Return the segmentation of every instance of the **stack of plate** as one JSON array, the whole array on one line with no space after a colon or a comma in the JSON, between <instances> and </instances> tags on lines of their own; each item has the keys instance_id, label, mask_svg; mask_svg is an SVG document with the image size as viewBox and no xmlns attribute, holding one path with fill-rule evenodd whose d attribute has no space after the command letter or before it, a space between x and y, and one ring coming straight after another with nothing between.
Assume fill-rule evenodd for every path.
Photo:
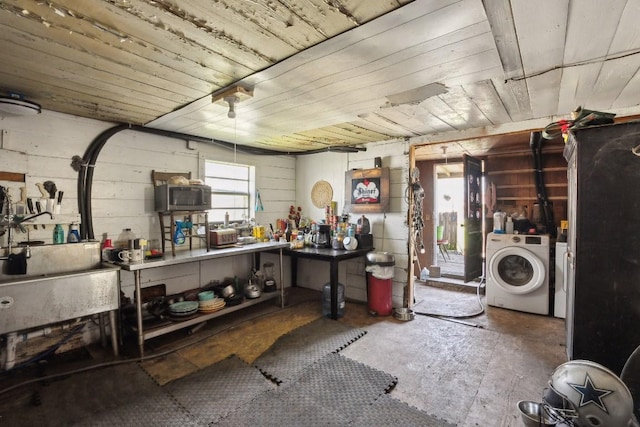
<instances>
[{"instance_id":1,"label":"stack of plate","mask_svg":"<svg viewBox=\"0 0 640 427\"><path fill-rule=\"evenodd\" d=\"M217 297L209 300L199 301L199 311L202 313L211 313L217 311L221 309L225 306L225 299Z\"/></svg>"},{"instance_id":2,"label":"stack of plate","mask_svg":"<svg viewBox=\"0 0 640 427\"><path fill-rule=\"evenodd\" d=\"M176 317L187 317L197 313L199 308L199 303L196 301L181 301L183 302L178 302L170 305L168 310L170 315Z\"/></svg>"}]
</instances>

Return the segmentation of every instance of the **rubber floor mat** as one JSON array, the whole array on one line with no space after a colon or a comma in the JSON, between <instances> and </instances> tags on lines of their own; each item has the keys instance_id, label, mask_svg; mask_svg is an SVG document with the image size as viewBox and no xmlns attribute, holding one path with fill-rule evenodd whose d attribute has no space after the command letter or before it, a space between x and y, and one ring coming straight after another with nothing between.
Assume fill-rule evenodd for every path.
<instances>
[{"instance_id":1,"label":"rubber floor mat","mask_svg":"<svg viewBox=\"0 0 640 427\"><path fill-rule=\"evenodd\" d=\"M191 426L198 425L195 420L167 394L136 364L125 364L78 373L58 379L26 386L32 388L33 400L21 410L3 414L0 423L4 425L32 425L56 427L63 426Z\"/></svg>"},{"instance_id":2,"label":"rubber floor mat","mask_svg":"<svg viewBox=\"0 0 640 427\"><path fill-rule=\"evenodd\" d=\"M262 393L270 390L274 390L277 386L264 377L260 372L235 356L231 357L175 381L163 387L164 391L168 393L196 420L203 425L207 425L212 422L216 422L238 407L246 404Z\"/></svg>"},{"instance_id":3,"label":"rubber floor mat","mask_svg":"<svg viewBox=\"0 0 640 427\"><path fill-rule=\"evenodd\" d=\"M347 425L362 416L362 412L367 410L376 399L393 388L397 382L396 378L388 374L337 354L328 354L306 369L292 382L284 385L273 392L264 393L249 404L242 407L215 425L224 426L245 426L258 425L262 426L335 425Z\"/></svg>"},{"instance_id":4,"label":"rubber floor mat","mask_svg":"<svg viewBox=\"0 0 640 427\"><path fill-rule=\"evenodd\" d=\"M388 395L384 395L379 397L376 401L353 422L353 427L368 427L372 426L381 427L395 427L399 426L408 427L455 427L455 424L447 422L398 400L393 398Z\"/></svg>"},{"instance_id":5,"label":"rubber floor mat","mask_svg":"<svg viewBox=\"0 0 640 427\"><path fill-rule=\"evenodd\" d=\"M330 353L340 351L367 333L364 330L347 326L339 322L326 318L320 318L292 331L281 337L265 352L253 364L268 378L278 384L295 379L303 370Z\"/></svg>"}]
</instances>

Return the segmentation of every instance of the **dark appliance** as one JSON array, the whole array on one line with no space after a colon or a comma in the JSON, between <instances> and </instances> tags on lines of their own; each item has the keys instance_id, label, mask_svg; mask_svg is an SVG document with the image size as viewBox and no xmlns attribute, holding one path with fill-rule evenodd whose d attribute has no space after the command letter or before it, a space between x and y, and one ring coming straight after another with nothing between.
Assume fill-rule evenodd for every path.
<instances>
[{"instance_id":1,"label":"dark appliance","mask_svg":"<svg viewBox=\"0 0 640 427\"><path fill-rule=\"evenodd\" d=\"M326 248L331 247L331 226L328 224L318 224L318 230L313 238L313 246L317 248Z\"/></svg>"},{"instance_id":2,"label":"dark appliance","mask_svg":"<svg viewBox=\"0 0 640 427\"><path fill-rule=\"evenodd\" d=\"M163 184L155 186L155 210L160 212L181 211L201 211L211 209L211 187L204 185L183 185Z\"/></svg>"},{"instance_id":3,"label":"dark appliance","mask_svg":"<svg viewBox=\"0 0 640 427\"><path fill-rule=\"evenodd\" d=\"M564 149L564 156L568 163L568 191L567 292L567 354L570 359L585 359L602 364L619 375L627 359L640 343L640 254L640 234L638 230L638 212L640 208L640 158L636 153L640 144L640 122L629 122L620 124L586 128L573 131Z\"/></svg>"}]
</instances>

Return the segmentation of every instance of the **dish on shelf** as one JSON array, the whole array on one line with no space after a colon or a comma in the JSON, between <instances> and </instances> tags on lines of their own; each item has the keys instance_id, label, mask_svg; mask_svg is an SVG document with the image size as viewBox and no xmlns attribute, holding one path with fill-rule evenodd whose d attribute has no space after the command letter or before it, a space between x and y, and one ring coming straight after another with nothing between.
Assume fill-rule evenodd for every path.
<instances>
[{"instance_id":1,"label":"dish on shelf","mask_svg":"<svg viewBox=\"0 0 640 427\"><path fill-rule=\"evenodd\" d=\"M215 294L213 291L209 290L210 291L203 291L198 293L198 299L202 302L212 300L215 298Z\"/></svg>"},{"instance_id":2,"label":"dish on shelf","mask_svg":"<svg viewBox=\"0 0 640 427\"><path fill-rule=\"evenodd\" d=\"M226 305L224 299L216 297L210 300L202 301L199 302L199 310L214 308L215 307L222 306Z\"/></svg>"},{"instance_id":3,"label":"dish on shelf","mask_svg":"<svg viewBox=\"0 0 640 427\"><path fill-rule=\"evenodd\" d=\"M225 303L223 299L221 303L222 304L217 304L213 306L207 307L201 307L198 312L205 313L212 313L220 310L225 307Z\"/></svg>"},{"instance_id":4,"label":"dish on shelf","mask_svg":"<svg viewBox=\"0 0 640 427\"><path fill-rule=\"evenodd\" d=\"M196 309L189 312L179 313L170 312L169 315L169 316L173 318L177 318L188 317L193 315L197 313L199 309Z\"/></svg>"},{"instance_id":5,"label":"dish on shelf","mask_svg":"<svg viewBox=\"0 0 640 427\"><path fill-rule=\"evenodd\" d=\"M179 316L182 315L191 314L197 311L199 307L199 303L196 301L184 301L178 302L170 305L169 310L170 314Z\"/></svg>"}]
</instances>

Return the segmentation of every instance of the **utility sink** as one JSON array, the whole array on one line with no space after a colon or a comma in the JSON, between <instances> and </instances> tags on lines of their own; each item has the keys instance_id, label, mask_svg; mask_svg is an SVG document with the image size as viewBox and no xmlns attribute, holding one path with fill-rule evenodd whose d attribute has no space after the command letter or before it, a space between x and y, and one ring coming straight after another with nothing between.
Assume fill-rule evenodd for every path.
<instances>
[{"instance_id":1,"label":"utility sink","mask_svg":"<svg viewBox=\"0 0 640 427\"><path fill-rule=\"evenodd\" d=\"M100 253L99 242L84 243L57 245L49 245L31 248L31 257L27 261L27 275L0 275L0 335L108 311L119 309L119 267L106 263L100 262Z\"/></svg>"}]
</instances>

